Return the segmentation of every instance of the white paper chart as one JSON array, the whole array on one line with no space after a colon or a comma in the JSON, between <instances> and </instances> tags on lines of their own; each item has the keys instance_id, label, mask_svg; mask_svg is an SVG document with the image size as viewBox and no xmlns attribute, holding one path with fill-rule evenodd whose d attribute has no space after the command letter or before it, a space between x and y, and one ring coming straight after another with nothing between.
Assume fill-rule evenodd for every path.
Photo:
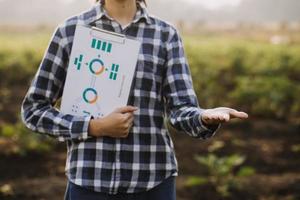
<instances>
[{"instance_id":1,"label":"white paper chart","mask_svg":"<svg viewBox=\"0 0 300 200\"><path fill-rule=\"evenodd\" d=\"M60 110L65 114L69 114L83 116L91 115L96 118L102 117L112 112L115 108L127 105L129 95L139 53L140 45L139 41L126 38L122 35L102 30L81 25L77 25L67 72L66 80L64 88Z\"/></svg>"}]
</instances>

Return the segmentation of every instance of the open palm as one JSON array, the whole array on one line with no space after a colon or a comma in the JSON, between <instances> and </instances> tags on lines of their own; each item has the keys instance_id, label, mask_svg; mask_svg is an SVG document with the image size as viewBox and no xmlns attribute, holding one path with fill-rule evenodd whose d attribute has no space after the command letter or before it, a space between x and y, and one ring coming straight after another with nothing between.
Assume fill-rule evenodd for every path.
<instances>
[{"instance_id":1,"label":"open palm","mask_svg":"<svg viewBox=\"0 0 300 200\"><path fill-rule=\"evenodd\" d=\"M231 118L232 119L235 118L244 119L248 118L248 114L244 112L241 112L231 108L225 107L217 107L219 108L207 109L202 113L201 118L202 121L207 124L214 124L218 123L229 122Z\"/></svg>"}]
</instances>

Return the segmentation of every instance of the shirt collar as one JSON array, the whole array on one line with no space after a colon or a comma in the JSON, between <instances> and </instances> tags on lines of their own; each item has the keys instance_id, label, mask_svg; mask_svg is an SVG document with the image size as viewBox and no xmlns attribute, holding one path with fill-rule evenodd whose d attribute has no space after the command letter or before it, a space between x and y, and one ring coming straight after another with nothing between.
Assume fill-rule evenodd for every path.
<instances>
[{"instance_id":1,"label":"shirt collar","mask_svg":"<svg viewBox=\"0 0 300 200\"><path fill-rule=\"evenodd\" d=\"M135 16L132 22L135 23L143 19L145 20L147 24L151 24L150 16L149 15L146 7L142 3L137 1L137 11ZM103 2L102 4L100 0L94 7L94 11L96 12L96 15L93 21L98 21L96 20L102 19L105 17L111 20L113 20L108 14L106 10L104 9Z\"/></svg>"}]
</instances>

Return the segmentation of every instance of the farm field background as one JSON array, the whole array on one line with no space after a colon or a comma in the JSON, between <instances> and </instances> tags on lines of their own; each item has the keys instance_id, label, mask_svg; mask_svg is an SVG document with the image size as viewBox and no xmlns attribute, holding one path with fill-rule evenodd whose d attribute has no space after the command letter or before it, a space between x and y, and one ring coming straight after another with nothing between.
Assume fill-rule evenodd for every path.
<instances>
[{"instance_id":1,"label":"farm field background","mask_svg":"<svg viewBox=\"0 0 300 200\"><path fill-rule=\"evenodd\" d=\"M248 112L250 116L249 120L243 122L235 121L229 124L225 124L212 139L205 141L197 140L178 132L171 130L180 169L180 174L177 180L177 194L179 200L207 199L211 200L224 199L293 200L300 199L300 134L300 30L291 30L283 26L279 29L270 31L260 27L248 28L242 27L238 30L215 30L201 29L195 32L183 31L183 39L196 93L201 107L208 108L223 106L233 107ZM64 175L65 144L43 135L31 132L20 122L20 108L21 102L38 67L54 28L44 27L0 27L0 34L0 153L0 199L61 199L65 189L66 179Z\"/></svg>"}]
</instances>

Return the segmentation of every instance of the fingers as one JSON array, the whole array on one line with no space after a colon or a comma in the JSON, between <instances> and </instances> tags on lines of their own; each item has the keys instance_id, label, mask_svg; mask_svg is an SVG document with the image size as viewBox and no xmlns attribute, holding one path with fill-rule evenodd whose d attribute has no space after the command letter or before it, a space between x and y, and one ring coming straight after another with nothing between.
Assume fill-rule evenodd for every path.
<instances>
[{"instance_id":1,"label":"fingers","mask_svg":"<svg viewBox=\"0 0 300 200\"><path fill-rule=\"evenodd\" d=\"M218 107L220 108L211 109L207 109L203 112L202 117L203 121L208 124L212 124L228 122L230 121L230 116L229 112L231 112L235 110L230 108L224 107Z\"/></svg>"},{"instance_id":2,"label":"fingers","mask_svg":"<svg viewBox=\"0 0 300 200\"><path fill-rule=\"evenodd\" d=\"M219 120L218 117L219 116L212 115L206 115L202 117L203 121L207 124L212 124L217 122L215 121Z\"/></svg>"},{"instance_id":3,"label":"fingers","mask_svg":"<svg viewBox=\"0 0 300 200\"><path fill-rule=\"evenodd\" d=\"M139 109L137 107L129 106L125 106L123 107L117 108L115 111L115 112L120 113L124 113L133 112Z\"/></svg>"},{"instance_id":4,"label":"fingers","mask_svg":"<svg viewBox=\"0 0 300 200\"><path fill-rule=\"evenodd\" d=\"M133 124L134 120L134 116L130 116L125 122L125 124L126 128L131 127Z\"/></svg>"},{"instance_id":5,"label":"fingers","mask_svg":"<svg viewBox=\"0 0 300 200\"><path fill-rule=\"evenodd\" d=\"M130 130L133 125L134 120L134 116L133 113L126 113L124 114L126 119L124 122L123 127L123 136L126 137L127 137Z\"/></svg>"},{"instance_id":6,"label":"fingers","mask_svg":"<svg viewBox=\"0 0 300 200\"><path fill-rule=\"evenodd\" d=\"M237 118L244 119L248 118L248 114L244 112L236 111L238 110L227 107L219 107L212 110L216 110L214 111L224 113L229 113L230 117L233 118Z\"/></svg>"},{"instance_id":7,"label":"fingers","mask_svg":"<svg viewBox=\"0 0 300 200\"><path fill-rule=\"evenodd\" d=\"M244 112L242 112L232 109L229 113L232 118L237 118L244 119L248 118L248 114Z\"/></svg>"},{"instance_id":8,"label":"fingers","mask_svg":"<svg viewBox=\"0 0 300 200\"><path fill-rule=\"evenodd\" d=\"M221 123L228 122L230 120L230 116L227 114L213 114L215 115L211 115L203 116L204 123L205 121L208 124L212 124Z\"/></svg>"},{"instance_id":9,"label":"fingers","mask_svg":"<svg viewBox=\"0 0 300 200\"><path fill-rule=\"evenodd\" d=\"M130 131L131 127L132 129L133 123L133 118L131 118L125 125L124 123L124 128L121 136L118 137L124 138L128 137L128 135Z\"/></svg>"},{"instance_id":10,"label":"fingers","mask_svg":"<svg viewBox=\"0 0 300 200\"><path fill-rule=\"evenodd\" d=\"M229 122L231 118L235 118L244 119L248 118L248 114L244 112L241 112L231 108L225 107L220 107L218 108L212 109L208 109L205 111L204 112L202 117L203 121L209 124L228 122Z\"/></svg>"},{"instance_id":11,"label":"fingers","mask_svg":"<svg viewBox=\"0 0 300 200\"><path fill-rule=\"evenodd\" d=\"M229 122L230 120L230 115L226 114L224 114L223 117L225 121L225 122Z\"/></svg>"},{"instance_id":12,"label":"fingers","mask_svg":"<svg viewBox=\"0 0 300 200\"><path fill-rule=\"evenodd\" d=\"M127 122L131 120L133 120L134 116L134 114L130 112L128 113L123 114L124 118L124 121Z\"/></svg>"},{"instance_id":13,"label":"fingers","mask_svg":"<svg viewBox=\"0 0 300 200\"><path fill-rule=\"evenodd\" d=\"M229 122L230 118L229 114L220 114L216 117L216 121L219 121L221 123L225 122Z\"/></svg>"}]
</instances>

